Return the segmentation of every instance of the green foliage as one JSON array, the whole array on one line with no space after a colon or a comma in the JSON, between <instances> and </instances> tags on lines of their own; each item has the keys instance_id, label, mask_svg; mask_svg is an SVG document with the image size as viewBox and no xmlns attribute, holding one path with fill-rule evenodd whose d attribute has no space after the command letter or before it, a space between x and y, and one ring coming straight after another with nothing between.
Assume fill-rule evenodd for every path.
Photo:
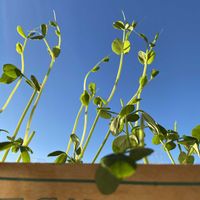
<instances>
[{"instance_id":1,"label":"green foliage","mask_svg":"<svg viewBox=\"0 0 200 200\"><path fill-rule=\"evenodd\" d=\"M25 39L27 38L25 33L24 32L22 27L21 26L17 26L17 31L19 35Z\"/></svg>"}]
</instances>

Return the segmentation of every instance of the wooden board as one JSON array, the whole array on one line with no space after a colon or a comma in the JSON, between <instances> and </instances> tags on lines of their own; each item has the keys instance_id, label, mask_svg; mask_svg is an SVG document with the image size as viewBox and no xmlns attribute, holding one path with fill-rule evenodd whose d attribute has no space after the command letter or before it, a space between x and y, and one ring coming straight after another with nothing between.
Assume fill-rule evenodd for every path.
<instances>
[{"instance_id":1,"label":"wooden board","mask_svg":"<svg viewBox=\"0 0 200 200\"><path fill-rule=\"evenodd\" d=\"M178 165L174 166L170 165L139 165L135 175L121 183L119 187L115 193L111 195L102 195L96 187L94 179L96 168L97 170L98 165L91 165L87 164L81 165L75 165L67 164L63 165L47 164L31 164L1 163L0 166L0 200L155 200L159 199L166 200L196 200L200 199L200 166L198 165L193 166L191 165L184 166Z\"/></svg>"}]
</instances>

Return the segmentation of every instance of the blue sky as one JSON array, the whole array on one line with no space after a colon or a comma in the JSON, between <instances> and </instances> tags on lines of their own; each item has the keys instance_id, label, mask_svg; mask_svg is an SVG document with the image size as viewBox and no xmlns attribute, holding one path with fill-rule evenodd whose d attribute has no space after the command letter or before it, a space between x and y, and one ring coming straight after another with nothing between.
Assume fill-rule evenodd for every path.
<instances>
[{"instance_id":1,"label":"blue sky","mask_svg":"<svg viewBox=\"0 0 200 200\"><path fill-rule=\"evenodd\" d=\"M36 131L36 135L30 146L33 150L32 160L36 162L47 162L52 161L45 155L54 150L65 150L75 117L80 105L79 98L82 91L82 85L85 74L99 60L106 55L110 55L110 62L102 67L100 73L90 77L90 81L95 81L98 89L98 94L106 99L111 90L117 71L119 57L113 54L111 50L111 44L114 39L121 36L121 32L112 28L112 22L122 19L121 10L124 10L128 21L136 20L138 24L137 31L145 34L152 39L157 32L162 32L156 48L156 59L153 65L149 67L149 72L153 67L160 71L159 76L143 91L141 105L142 109L149 113L161 124L167 128L172 128L176 119L178 123L178 129L181 134L190 134L191 129L200 123L200 109L199 105L200 99L199 87L200 83L199 77L200 73L199 59L200 45L200 27L199 22L200 16L199 9L200 3L196 0L190 1L172 0L165 1L159 0L122 0L103 0L99 1L89 0L82 1L72 0L37 0L33 1L17 0L0 0L0 22L1 26L0 37L0 65L7 63L12 63L20 67L20 58L15 51L15 43L22 40L16 32L16 26L21 25L27 31L53 19L52 9L56 11L58 22L61 28L62 40L62 52L55 65L42 96L34 117L31 129ZM131 38L132 46L130 54L125 57L125 61L118 89L110 105L116 111L120 109L119 98L123 98L126 103L134 93L138 85L137 77L142 73L142 67L137 58L137 52L145 48L144 43L134 34ZM29 77L32 73L41 81L47 70L49 59L45 46L40 42L29 42L25 54L25 72ZM31 89L23 83L6 110L0 116L0 127L8 130L12 133L23 109L31 93ZM108 125L108 121L100 120L84 159L87 163L92 159L106 132ZM153 163L168 162L166 155L160 151L161 147L158 147L151 159ZM0 85L0 106L4 103L13 85ZM101 155L111 152L110 144L113 138L111 137ZM90 111L89 126L94 118L94 107L90 106ZM51 32L48 38L50 44L55 45L55 38ZM151 136L148 132L146 144L151 147ZM23 125L19 135L23 137L25 128ZM78 133L82 132L82 121L78 128ZM15 161L15 156L9 156L10 161ZM2 135L1 140L6 139Z\"/></svg>"}]
</instances>

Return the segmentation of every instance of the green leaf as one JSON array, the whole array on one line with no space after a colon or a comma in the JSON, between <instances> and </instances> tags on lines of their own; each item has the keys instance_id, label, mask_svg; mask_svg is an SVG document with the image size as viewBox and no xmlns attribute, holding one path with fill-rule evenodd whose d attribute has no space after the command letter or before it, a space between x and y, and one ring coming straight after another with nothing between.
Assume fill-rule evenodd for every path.
<instances>
[{"instance_id":1,"label":"green leaf","mask_svg":"<svg viewBox=\"0 0 200 200\"><path fill-rule=\"evenodd\" d=\"M128 54L131 48L131 45L129 41L127 40L125 40L123 47L123 52L124 54Z\"/></svg>"},{"instance_id":2,"label":"green leaf","mask_svg":"<svg viewBox=\"0 0 200 200\"><path fill-rule=\"evenodd\" d=\"M139 35L148 45L148 39L143 33L139 33Z\"/></svg>"},{"instance_id":3,"label":"green leaf","mask_svg":"<svg viewBox=\"0 0 200 200\"><path fill-rule=\"evenodd\" d=\"M31 75L31 79L37 91L40 91L41 88L39 83L35 76L33 75Z\"/></svg>"},{"instance_id":4,"label":"green leaf","mask_svg":"<svg viewBox=\"0 0 200 200\"><path fill-rule=\"evenodd\" d=\"M139 51L138 54L138 59L140 63L144 65L147 58L146 57L146 53L142 51Z\"/></svg>"},{"instance_id":5,"label":"green leaf","mask_svg":"<svg viewBox=\"0 0 200 200\"><path fill-rule=\"evenodd\" d=\"M95 179L97 187L101 193L106 194L104 195L112 194L117 188L120 183L120 180L118 179L114 176L106 169L101 166L100 165L96 171L95 178Z\"/></svg>"},{"instance_id":6,"label":"green leaf","mask_svg":"<svg viewBox=\"0 0 200 200\"><path fill-rule=\"evenodd\" d=\"M109 56L107 56L103 58L102 61L103 62L109 62L110 59Z\"/></svg>"},{"instance_id":7,"label":"green leaf","mask_svg":"<svg viewBox=\"0 0 200 200\"><path fill-rule=\"evenodd\" d=\"M95 73L96 72L100 69L100 66L97 65L93 67L91 71L91 72Z\"/></svg>"},{"instance_id":8,"label":"green leaf","mask_svg":"<svg viewBox=\"0 0 200 200\"><path fill-rule=\"evenodd\" d=\"M66 153L63 153L59 155L54 162L58 164L64 164L66 162L67 158L68 157Z\"/></svg>"},{"instance_id":9,"label":"green leaf","mask_svg":"<svg viewBox=\"0 0 200 200\"><path fill-rule=\"evenodd\" d=\"M13 144L13 142L1 142L0 145L0 151L2 151L10 148Z\"/></svg>"},{"instance_id":10,"label":"green leaf","mask_svg":"<svg viewBox=\"0 0 200 200\"><path fill-rule=\"evenodd\" d=\"M184 152L180 152L178 159L180 164L193 164L194 162L194 156L186 156L188 155Z\"/></svg>"},{"instance_id":11,"label":"green leaf","mask_svg":"<svg viewBox=\"0 0 200 200\"><path fill-rule=\"evenodd\" d=\"M89 105L90 97L90 96L86 90L83 90L85 91L81 94L80 99L81 103L85 106L88 106Z\"/></svg>"},{"instance_id":12,"label":"green leaf","mask_svg":"<svg viewBox=\"0 0 200 200\"><path fill-rule=\"evenodd\" d=\"M197 125L196 127L192 129L192 136L198 140L199 142L200 140L200 125Z\"/></svg>"},{"instance_id":13,"label":"green leaf","mask_svg":"<svg viewBox=\"0 0 200 200\"><path fill-rule=\"evenodd\" d=\"M116 29L120 30L124 30L125 27L123 22L121 21L117 21L113 23L113 27Z\"/></svg>"},{"instance_id":14,"label":"green leaf","mask_svg":"<svg viewBox=\"0 0 200 200\"><path fill-rule=\"evenodd\" d=\"M7 76L4 72L0 78L0 83L9 84L16 80L17 79L12 78L8 76Z\"/></svg>"},{"instance_id":15,"label":"green leaf","mask_svg":"<svg viewBox=\"0 0 200 200\"><path fill-rule=\"evenodd\" d=\"M11 64L4 64L3 69L4 73L9 77L14 78L12 79L16 79L23 74L21 72L15 65Z\"/></svg>"},{"instance_id":16,"label":"green leaf","mask_svg":"<svg viewBox=\"0 0 200 200\"><path fill-rule=\"evenodd\" d=\"M24 32L22 27L18 25L17 27L17 31L19 35L25 39L26 39L26 36Z\"/></svg>"},{"instance_id":17,"label":"green leaf","mask_svg":"<svg viewBox=\"0 0 200 200\"><path fill-rule=\"evenodd\" d=\"M44 39L44 36L42 35L36 35L38 36L34 36L28 37L32 40L40 40Z\"/></svg>"},{"instance_id":18,"label":"green leaf","mask_svg":"<svg viewBox=\"0 0 200 200\"><path fill-rule=\"evenodd\" d=\"M142 110L142 114L143 118L151 129L153 129L155 132L156 133L158 134L160 132L157 126L157 124L154 120L150 115L143 111Z\"/></svg>"},{"instance_id":19,"label":"green leaf","mask_svg":"<svg viewBox=\"0 0 200 200\"><path fill-rule=\"evenodd\" d=\"M41 32L44 37L46 36L48 27L46 24L42 24L40 28L41 28Z\"/></svg>"},{"instance_id":20,"label":"green leaf","mask_svg":"<svg viewBox=\"0 0 200 200\"><path fill-rule=\"evenodd\" d=\"M70 135L70 137L72 141L75 145L76 146L78 146L80 144L79 139L77 135L73 133L73 134Z\"/></svg>"},{"instance_id":21,"label":"green leaf","mask_svg":"<svg viewBox=\"0 0 200 200\"><path fill-rule=\"evenodd\" d=\"M56 22L52 21L51 22L50 20L49 25L53 27L57 27L58 26Z\"/></svg>"},{"instance_id":22,"label":"green leaf","mask_svg":"<svg viewBox=\"0 0 200 200\"><path fill-rule=\"evenodd\" d=\"M134 122L138 121L140 117L139 116L138 114L128 114L126 118L127 121L130 122Z\"/></svg>"},{"instance_id":23,"label":"green leaf","mask_svg":"<svg viewBox=\"0 0 200 200\"><path fill-rule=\"evenodd\" d=\"M30 31L27 37L28 38L29 38L35 35L37 33L33 31Z\"/></svg>"},{"instance_id":24,"label":"green leaf","mask_svg":"<svg viewBox=\"0 0 200 200\"><path fill-rule=\"evenodd\" d=\"M184 135L178 142L179 144L186 145L193 145L197 142L199 141L194 137L186 136Z\"/></svg>"},{"instance_id":25,"label":"green leaf","mask_svg":"<svg viewBox=\"0 0 200 200\"><path fill-rule=\"evenodd\" d=\"M130 51L130 42L127 40L123 43L124 42L119 39L115 39L112 43L112 50L115 54L120 55L123 53L126 54Z\"/></svg>"},{"instance_id":26,"label":"green leaf","mask_svg":"<svg viewBox=\"0 0 200 200\"><path fill-rule=\"evenodd\" d=\"M101 109L99 114L100 116L101 117L105 119L110 119L112 116L108 111L104 110Z\"/></svg>"},{"instance_id":27,"label":"green leaf","mask_svg":"<svg viewBox=\"0 0 200 200\"><path fill-rule=\"evenodd\" d=\"M30 158L29 152L28 152L27 148L26 148L22 146L20 147L21 155L23 163L30 163L31 159Z\"/></svg>"},{"instance_id":28,"label":"green leaf","mask_svg":"<svg viewBox=\"0 0 200 200\"><path fill-rule=\"evenodd\" d=\"M170 142L165 143L164 147L165 145L165 147L168 151L172 150L176 148L176 144L172 141L168 141Z\"/></svg>"},{"instance_id":29,"label":"green leaf","mask_svg":"<svg viewBox=\"0 0 200 200\"><path fill-rule=\"evenodd\" d=\"M52 53L53 51L54 58L57 58L59 55L61 51L62 50L58 47L60 46L56 46L52 48Z\"/></svg>"},{"instance_id":30,"label":"green leaf","mask_svg":"<svg viewBox=\"0 0 200 200\"><path fill-rule=\"evenodd\" d=\"M117 178L120 179L126 178L134 174L136 170L136 165L134 161L127 156L123 154L111 154L107 156L106 156L101 159L101 165L105 168Z\"/></svg>"},{"instance_id":31,"label":"green leaf","mask_svg":"<svg viewBox=\"0 0 200 200\"><path fill-rule=\"evenodd\" d=\"M118 116L116 117L111 121L110 126L111 127L109 127L112 134L112 135L116 136L120 134L123 130L124 126L124 120L122 119Z\"/></svg>"},{"instance_id":32,"label":"green leaf","mask_svg":"<svg viewBox=\"0 0 200 200\"><path fill-rule=\"evenodd\" d=\"M98 106L103 106L101 105L106 104L106 101L99 96L98 96L94 98L93 103Z\"/></svg>"},{"instance_id":33,"label":"green leaf","mask_svg":"<svg viewBox=\"0 0 200 200\"><path fill-rule=\"evenodd\" d=\"M134 111L135 107L134 105L127 105L123 107L119 114L121 116L119 117L124 117L128 115Z\"/></svg>"},{"instance_id":34,"label":"green leaf","mask_svg":"<svg viewBox=\"0 0 200 200\"><path fill-rule=\"evenodd\" d=\"M149 148L139 147L138 146L137 148L130 150L130 155L131 159L135 161L135 162L144 158L145 157L146 157L152 154L153 152L153 150Z\"/></svg>"},{"instance_id":35,"label":"green leaf","mask_svg":"<svg viewBox=\"0 0 200 200\"><path fill-rule=\"evenodd\" d=\"M11 151L14 153L17 153L19 151L20 147L17 145L15 145L11 147Z\"/></svg>"},{"instance_id":36,"label":"green leaf","mask_svg":"<svg viewBox=\"0 0 200 200\"><path fill-rule=\"evenodd\" d=\"M152 143L155 145L157 145L161 143L160 140L160 138L158 134L155 134L152 139Z\"/></svg>"},{"instance_id":37,"label":"green leaf","mask_svg":"<svg viewBox=\"0 0 200 200\"><path fill-rule=\"evenodd\" d=\"M23 53L23 49L22 44L18 42L16 45L16 49L17 53L21 55Z\"/></svg>"},{"instance_id":38,"label":"green leaf","mask_svg":"<svg viewBox=\"0 0 200 200\"><path fill-rule=\"evenodd\" d=\"M59 151L56 151L52 152L47 155L49 157L55 156L59 156L61 154L66 153L62 151L57 150Z\"/></svg>"},{"instance_id":39,"label":"green leaf","mask_svg":"<svg viewBox=\"0 0 200 200\"><path fill-rule=\"evenodd\" d=\"M115 138L112 144L112 149L114 153L123 153L127 150L133 147L136 147L138 142L136 136L132 135L129 136L129 140L128 141L127 135L121 135L123 136L119 136ZM131 143L131 147L130 145Z\"/></svg>"},{"instance_id":40,"label":"green leaf","mask_svg":"<svg viewBox=\"0 0 200 200\"><path fill-rule=\"evenodd\" d=\"M177 132L169 132L171 133L167 133L167 139L170 140L174 140L172 141L177 140L179 139L179 136Z\"/></svg>"},{"instance_id":41,"label":"green leaf","mask_svg":"<svg viewBox=\"0 0 200 200\"><path fill-rule=\"evenodd\" d=\"M155 78L159 73L159 71L155 69L152 69L151 74L151 79Z\"/></svg>"},{"instance_id":42,"label":"green leaf","mask_svg":"<svg viewBox=\"0 0 200 200\"><path fill-rule=\"evenodd\" d=\"M156 53L155 55L155 52L152 50L148 52L147 57L147 63L148 65L152 64L153 60L154 61Z\"/></svg>"},{"instance_id":43,"label":"green leaf","mask_svg":"<svg viewBox=\"0 0 200 200\"><path fill-rule=\"evenodd\" d=\"M91 93L91 94L93 97L96 93L96 84L94 82L90 82L92 83L89 83L88 88Z\"/></svg>"}]
</instances>

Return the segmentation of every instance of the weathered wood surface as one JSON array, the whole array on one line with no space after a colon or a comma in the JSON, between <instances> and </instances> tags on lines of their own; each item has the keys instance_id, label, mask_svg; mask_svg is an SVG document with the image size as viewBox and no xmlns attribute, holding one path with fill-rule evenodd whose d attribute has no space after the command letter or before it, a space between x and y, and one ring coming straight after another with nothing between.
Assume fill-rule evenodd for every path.
<instances>
[{"instance_id":1,"label":"weathered wood surface","mask_svg":"<svg viewBox=\"0 0 200 200\"><path fill-rule=\"evenodd\" d=\"M0 200L70 200L159 200L157 199L166 200L200 200L200 166L198 165L193 166L191 165L184 166L160 165L139 165L136 174L122 183L114 194L110 195L102 195L96 187L94 179L96 168L97 170L98 165L75 165L67 164L63 165L47 164L31 164L1 163L0 166Z\"/></svg>"}]
</instances>

